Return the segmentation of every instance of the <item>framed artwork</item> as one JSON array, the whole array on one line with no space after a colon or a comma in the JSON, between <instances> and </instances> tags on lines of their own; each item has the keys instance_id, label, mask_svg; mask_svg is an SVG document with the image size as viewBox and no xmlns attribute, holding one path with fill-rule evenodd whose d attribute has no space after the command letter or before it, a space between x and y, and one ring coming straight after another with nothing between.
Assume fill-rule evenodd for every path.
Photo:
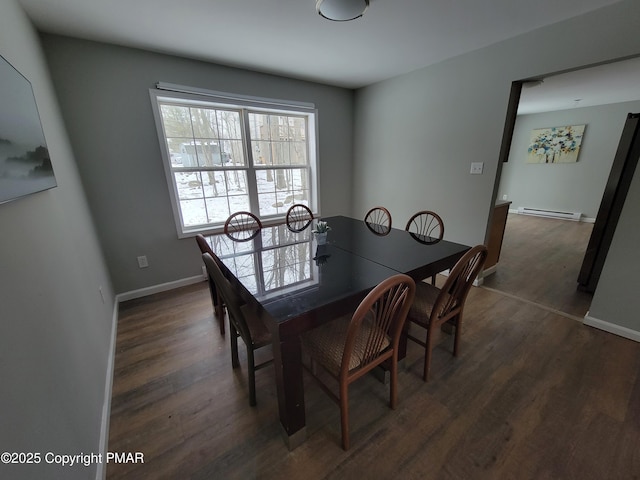
<instances>
[{"instance_id":1,"label":"framed artwork","mask_svg":"<svg viewBox=\"0 0 640 480\"><path fill-rule=\"evenodd\" d=\"M49 189L57 186L31 84L13 66L0 55L0 204L37 192Z\"/></svg>"},{"instance_id":2,"label":"framed artwork","mask_svg":"<svg viewBox=\"0 0 640 480\"><path fill-rule=\"evenodd\" d=\"M565 126L535 129L532 131L526 163L568 163L577 162L578 156L584 133L585 125L572 125L570 126Z\"/></svg>"}]
</instances>

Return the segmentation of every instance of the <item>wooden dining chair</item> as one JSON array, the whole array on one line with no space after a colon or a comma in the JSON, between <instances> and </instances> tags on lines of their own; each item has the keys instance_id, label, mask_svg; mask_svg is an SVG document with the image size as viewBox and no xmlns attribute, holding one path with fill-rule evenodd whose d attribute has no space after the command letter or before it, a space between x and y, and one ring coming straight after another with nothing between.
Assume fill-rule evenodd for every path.
<instances>
[{"instance_id":1,"label":"wooden dining chair","mask_svg":"<svg viewBox=\"0 0 640 480\"><path fill-rule=\"evenodd\" d=\"M352 316L344 316L305 333L301 337L303 351L307 353L311 359L311 368L306 368L323 389L340 407L341 415L342 445L344 450L349 450L349 407L348 388L350 384L387 360L390 370L390 407L394 409L397 402L397 379L398 345L407 314L415 293L415 282L407 275L397 274L381 282L365 297ZM337 395L316 374L316 364L320 365L331 376L337 381L339 393Z\"/></svg>"},{"instance_id":2,"label":"wooden dining chair","mask_svg":"<svg viewBox=\"0 0 640 480\"><path fill-rule=\"evenodd\" d=\"M272 339L271 335L263 321L258 315L256 310L243 303L235 289L223 274L218 264L219 260L215 256L205 252L202 256L208 272L213 278L220 291L228 312L230 330L232 365L234 369L239 367L238 344L238 337L241 337L246 346L248 363L249 404L255 406L256 400L255 372L273 363L273 358L256 365L255 356L255 351L272 344Z\"/></svg>"},{"instance_id":3,"label":"wooden dining chair","mask_svg":"<svg viewBox=\"0 0 640 480\"><path fill-rule=\"evenodd\" d=\"M416 213L409 219L406 225L405 230L413 235L420 243L429 244L433 244L442 240L444 235L444 224L441 217L433 211L424 210ZM434 274L431 279L432 284L436 285L436 274Z\"/></svg>"},{"instance_id":4,"label":"wooden dining chair","mask_svg":"<svg viewBox=\"0 0 640 480\"><path fill-rule=\"evenodd\" d=\"M216 285L211 275L207 273L210 292L213 306L214 314L218 320L221 335L225 335L225 324L224 317L225 313L224 304L219 289ZM209 253L213 258L214 254L209 244L202 234L196 234L196 241L201 252L200 254Z\"/></svg>"},{"instance_id":5,"label":"wooden dining chair","mask_svg":"<svg viewBox=\"0 0 640 480\"><path fill-rule=\"evenodd\" d=\"M444 224L441 217L435 212L427 210L416 212L408 221L405 228L406 231L415 233L421 236L426 237L425 241L430 242L428 241L442 240L444 235Z\"/></svg>"},{"instance_id":6,"label":"wooden dining chair","mask_svg":"<svg viewBox=\"0 0 640 480\"><path fill-rule=\"evenodd\" d=\"M385 207L378 206L369 210L365 216L364 221L368 228L374 233L378 235L387 235L391 231L392 221L390 212Z\"/></svg>"},{"instance_id":7,"label":"wooden dining chair","mask_svg":"<svg viewBox=\"0 0 640 480\"><path fill-rule=\"evenodd\" d=\"M419 338L409 330L407 338L421 345L425 348L423 379L426 383L428 378L433 346L433 339L436 329L447 323L455 327L453 355L457 356L459 348L463 311L466 298L473 283L485 262L487 254L487 248L483 245L479 245L472 248L465 253L451 270L447 279L441 289L424 282L418 282L416 286L416 296L407 316L407 320L410 325L414 324L426 330L426 339Z\"/></svg>"},{"instance_id":8,"label":"wooden dining chair","mask_svg":"<svg viewBox=\"0 0 640 480\"><path fill-rule=\"evenodd\" d=\"M241 212L236 212L229 216L224 225L224 233L234 240L239 241L247 241L256 237L262 228L262 223L257 216L250 212L240 211Z\"/></svg>"},{"instance_id":9,"label":"wooden dining chair","mask_svg":"<svg viewBox=\"0 0 640 480\"><path fill-rule=\"evenodd\" d=\"M295 232L299 232L305 229L310 225L314 218L313 214L307 205L301 204L293 204L288 210L286 216L286 223L289 229Z\"/></svg>"}]
</instances>

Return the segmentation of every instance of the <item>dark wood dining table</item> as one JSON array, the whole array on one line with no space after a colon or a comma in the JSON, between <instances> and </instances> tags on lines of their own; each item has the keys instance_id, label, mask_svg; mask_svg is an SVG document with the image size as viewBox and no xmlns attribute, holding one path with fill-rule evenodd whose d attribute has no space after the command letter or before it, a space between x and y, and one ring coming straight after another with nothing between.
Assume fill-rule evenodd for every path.
<instances>
[{"instance_id":1,"label":"dark wood dining table","mask_svg":"<svg viewBox=\"0 0 640 480\"><path fill-rule=\"evenodd\" d=\"M318 245L310 227L300 232L291 231L286 225L266 226L254 237L246 241L235 241L224 234L209 236L208 240L213 250L220 257L226 275L239 290L244 300L260 310L272 335L280 420L285 441L291 451L306 440L306 426L302 358L300 334L341 315L352 313L370 290L383 280L397 273L405 273L419 281L452 267L470 247L449 241L431 239L393 228L381 231L365 224L364 221L343 216L323 217L331 228L326 245Z\"/></svg>"}]
</instances>

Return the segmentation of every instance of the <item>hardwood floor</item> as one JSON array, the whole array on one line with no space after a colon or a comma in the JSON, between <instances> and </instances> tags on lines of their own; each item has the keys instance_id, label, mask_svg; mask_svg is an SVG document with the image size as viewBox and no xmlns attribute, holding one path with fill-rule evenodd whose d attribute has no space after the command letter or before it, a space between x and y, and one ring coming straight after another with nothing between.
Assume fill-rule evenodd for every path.
<instances>
[{"instance_id":1,"label":"hardwood floor","mask_svg":"<svg viewBox=\"0 0 640 480\"><path fill-rule=\"evenodd\" d=\"M518 297L582 319L589 309L592 298L591 294L577 290L577 279L594 224L522 215L510 213L507 220L502 249L496 273L485 278L483 286L513 295Z\"/></svg>"},{"instance_id":2,"label":"hardwood floor","mask_svg":"<svg viewBox=\"0 0 640 480\"><path fill-rule=\"evenodd\" d=\"M249 407L245 357L241 357L242 369L232 370L228 338L221 336L214 319L207 284L203 283L121 304L118 329L109 444L109 451L144 452L144 464L108 464L107 478L230 479L378 479L399 478L442 479L640 479L640 347L638 343L587 327L576 321L503 294L473 287L468 299L459 358L450 356L451 340L446 334L434 352L429 384L421 382L423 352L410 341L407 359L400 369L398 409L388 409L388 386L369 376L351 386L351 450L341 450L339 409L308 377L305 381L308 440L291 453L281 439L273 368L257 372L258 407Z\"/></svg>"}]
</instances>

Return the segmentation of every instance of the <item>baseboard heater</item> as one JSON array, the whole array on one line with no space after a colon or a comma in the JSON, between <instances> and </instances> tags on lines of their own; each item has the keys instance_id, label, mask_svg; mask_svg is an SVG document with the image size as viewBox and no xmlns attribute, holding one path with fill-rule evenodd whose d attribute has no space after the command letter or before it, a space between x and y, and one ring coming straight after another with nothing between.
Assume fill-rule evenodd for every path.
<instances>
[{"instance_id":1,"label":"baseboard heater","mask_svg":"<svg viewBox=\"0 0 640 480\"><path fill-rule=\"evenodd\" d=\"M582 214L581 212L567 212L547 210L537 209L525 207L518 207L518 213L520 214L538 216L552 218L565 219L575 221L580 221Z\"/></svg>"}]
</instances>

